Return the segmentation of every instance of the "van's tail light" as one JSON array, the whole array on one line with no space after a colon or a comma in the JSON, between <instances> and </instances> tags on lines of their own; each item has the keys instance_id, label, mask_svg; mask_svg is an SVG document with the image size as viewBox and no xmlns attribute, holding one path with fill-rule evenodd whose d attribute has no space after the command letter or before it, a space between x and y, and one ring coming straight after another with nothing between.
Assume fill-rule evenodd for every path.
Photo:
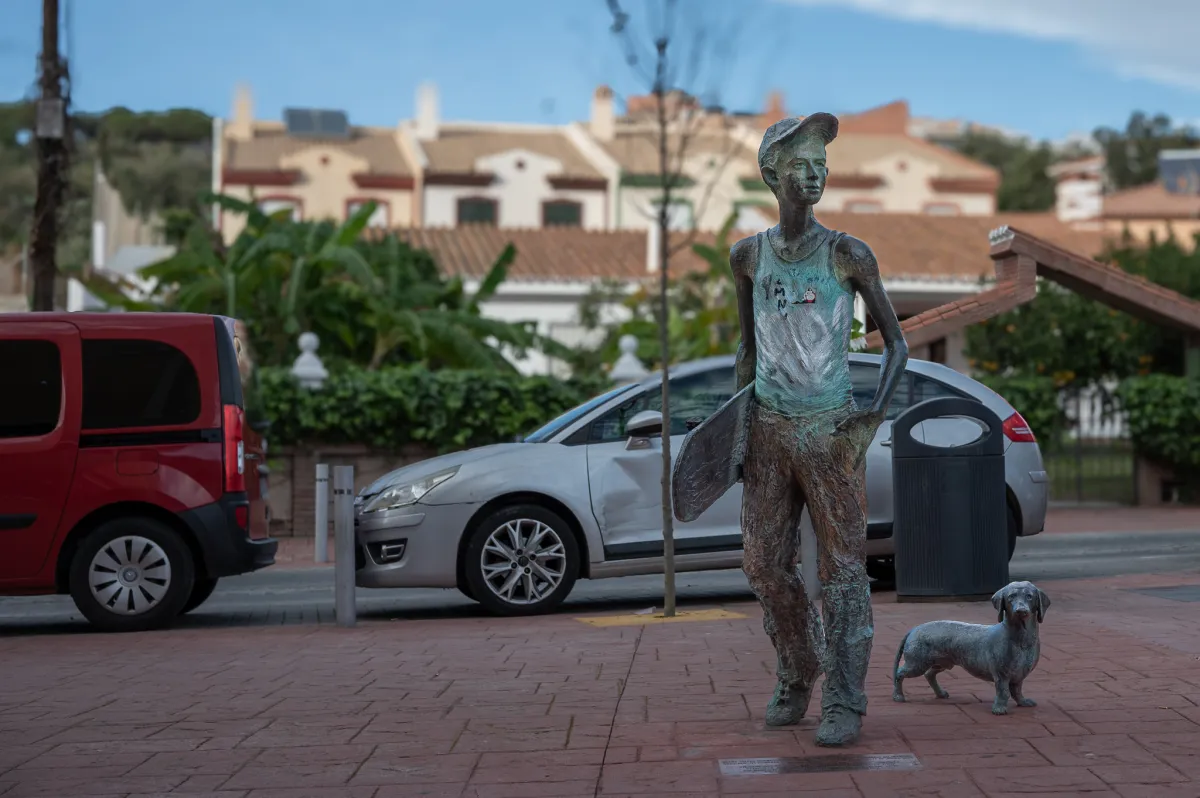
<instances>
[{"instance_id":1,"label":"van's tail light","mask_svg":"<svg viewBox=\"0 0 1200 798\"><path fill-rule=\"evenodd\" d=\"M1002 430L1006 437L1013 442L1021 442L1036 443L1036 438L1028 424L1022 416L1015 412L1003 422Z\"/></svg>"},{"instance_id":2,"label":"van's tail light","mask_svg":"<svg viewBox=\"0 0 1200 798\"><path fill-rule=\"evenodd\" d=\"M223 433L225 480L225 492L242 492L246 490L245 472L244 411L236 405L225 405L223 409Z\"/></svg>"}]
</instances>

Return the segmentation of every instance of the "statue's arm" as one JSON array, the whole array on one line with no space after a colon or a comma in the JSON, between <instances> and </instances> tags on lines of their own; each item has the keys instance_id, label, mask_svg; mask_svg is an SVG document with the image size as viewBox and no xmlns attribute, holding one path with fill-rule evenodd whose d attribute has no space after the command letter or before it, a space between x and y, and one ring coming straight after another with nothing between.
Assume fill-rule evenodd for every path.
<instances>
[{"instance_id":1,"label":"statue's arm","mask_svg":"<svg viewBox=\"0 0 1200 798\"><path fill-rule=\"evenodd\" d=\"M884 289L877 260L867 243L846 235L838 244L838 260L857 293L862 296L867 309L879 329L884 342L879 386L869 411L883 417L903 375L908 357L908 349L895 311Z\"/></svg>"},{"instance_id":2,"label":"statue's arm","mask_svg":"<svg viewBox=\"0 0 1200 798\"><path fill-rule=\"evenodd\" d=\"M737 242L730 250L730 264L734 279L741 337L736 357L736 369L737 390L740 391L754 381L756 366L756 344L754 330L753 301L753 271L757 258L757 237L748 237Z\"/></svg>"}]
</instances>

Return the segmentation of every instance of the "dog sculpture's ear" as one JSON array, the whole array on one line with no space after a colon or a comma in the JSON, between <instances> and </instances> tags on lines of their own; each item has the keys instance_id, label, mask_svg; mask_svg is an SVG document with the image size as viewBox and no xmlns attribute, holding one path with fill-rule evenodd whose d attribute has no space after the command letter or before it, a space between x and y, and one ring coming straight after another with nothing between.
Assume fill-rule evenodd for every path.
<instances>
[{"instance_id":1,"label":"dog sculpture's ear","mask_svg":"<svg viewBox=\"0 0 1200 798\"><path fill-rule=\"evenodd\" d=\"M1037 590L1038 598L1037 620L1039 624L1043 621L1045 613L1049 609L1051 602L1046 593L1039 589Z\"/></svg>"},{"instance_id":2,"label":"dog sculpture's ear","mask_svg":"<svg viewBox=\"0 0 1200 798\"><path fill-rule=\"evenodd\" d=\"M1007 590L1007 586L997 591L992 597L991 602L994 608L998 610L998 622L1003 622L1005 614L1005 594Z\"/></svg>"}]
</instances>

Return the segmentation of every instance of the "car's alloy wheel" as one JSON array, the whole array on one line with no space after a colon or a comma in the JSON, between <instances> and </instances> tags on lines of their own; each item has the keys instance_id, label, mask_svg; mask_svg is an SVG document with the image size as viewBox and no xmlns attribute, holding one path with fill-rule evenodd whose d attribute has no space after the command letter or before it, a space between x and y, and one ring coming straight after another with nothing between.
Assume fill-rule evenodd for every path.
<instances>
[{"instance_id":1,"label":"car's alloy wheel","mask_svg":"<svg viewBox=\"0 0 1200 798\"><path fill-rule=\"evenodd\" d=\"M552 593L562 582L565 574L566 560L565 546L555 530L537 519L519 518L507 522L490 534L482 550L480 565L488 588L503 601L514 604L526 604L537 603Z\"/></svg>"},{"instance_id":2,"label":"car's alloy wheel","mask_svg":"<svg viewBox=\"0 0 1200 798\"><path fill-rule=\"evenodd\" d=\"M549 611L564 599L574 584L579 568L578 546L566 522L552 512L536 505L521 505L503 509L483 520L475 529L467 546L465 568L470 596L494 613L509 615L530 615Z\"/></svg>"},{"instance_id":3,"label":"car's alloy wheel","mask_svg":"<svg viewBox=\"0 0 1200 798\"><path fill-rule=\"evenodd\" d=\"M69 589L78 609L92 624L105 631L121 632L146 630L164 626L180 614L192 593L195 579L195 567L190 549L177 532L159 521L142 517L118 518L102 524L84 538L75 552L70 568Z\"/></svg>"}]
</instances>

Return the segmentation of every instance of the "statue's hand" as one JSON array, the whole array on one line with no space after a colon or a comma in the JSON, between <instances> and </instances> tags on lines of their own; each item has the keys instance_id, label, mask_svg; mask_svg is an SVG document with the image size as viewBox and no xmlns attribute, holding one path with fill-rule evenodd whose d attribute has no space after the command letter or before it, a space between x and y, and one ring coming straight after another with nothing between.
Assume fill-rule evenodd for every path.
<instances>
[{"instance_id":1,"label":"statue's hand","mask_svg":"<svg viewBox=\"0 0 1200 798\"><path fill-rule=\"evenodd\" d=\"M862 409L853 413L838 423L834 434L843 436L851 446L854 454L853 463L856 468L860 464L878 429L884 419L884 414Z\"/></svg>"}]
</instances>

